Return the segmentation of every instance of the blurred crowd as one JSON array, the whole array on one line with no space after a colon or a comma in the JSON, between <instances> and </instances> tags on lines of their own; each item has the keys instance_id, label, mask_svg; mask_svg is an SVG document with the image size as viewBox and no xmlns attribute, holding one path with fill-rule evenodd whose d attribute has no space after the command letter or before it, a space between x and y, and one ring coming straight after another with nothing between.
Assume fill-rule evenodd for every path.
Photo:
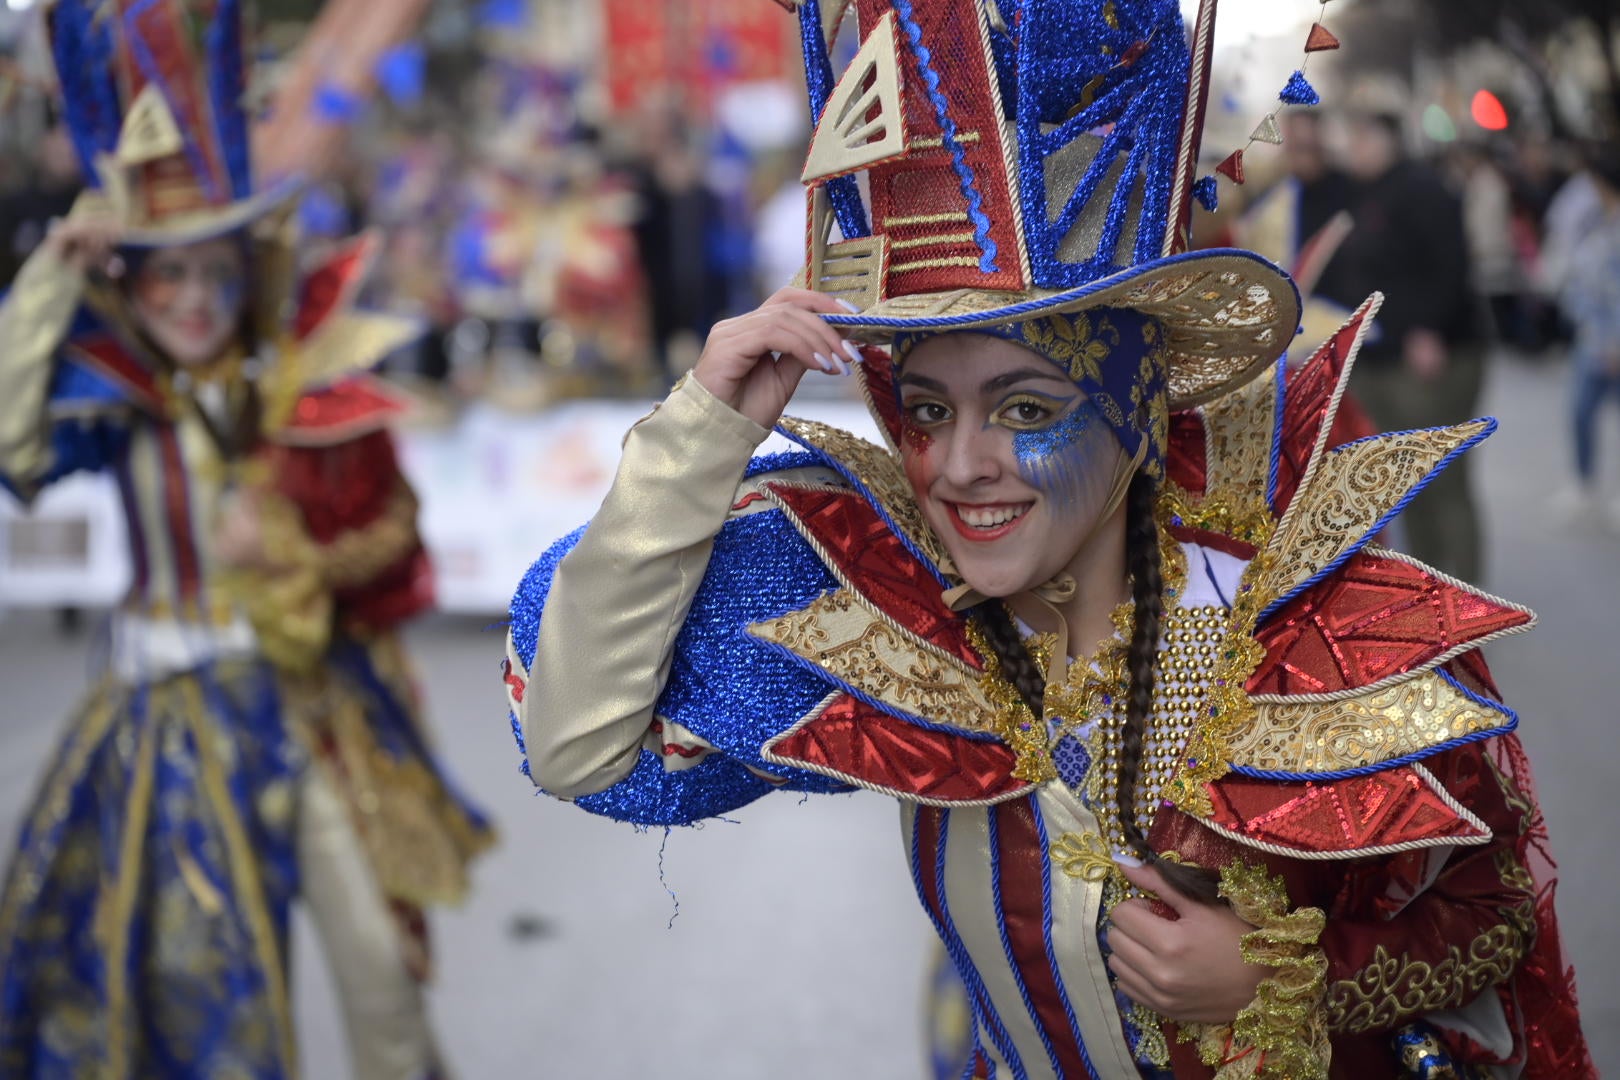
<instances>
[{"instance_id":1,"label":"blurred crowd","mask_svg":"<svg viewBox=\"0 0 1620 1080\"><path fill-rule=\"evenodd\" d=\"M563 398L654 395L694 361L708 327L790 281L803 260L803 194L795 173L806 129L798 87L782 82L737 83L731 95L674 83L650 88L608 109L591 94L594 66L495 51L446 74L418 59L415 74L379 72L378 103L316 102L348 130L339 157L306 192L300 211L310 257L360 229L376 230L381 251L364 303L421 320L429 332L385 365L389 373L422 389L428 415L447 419L469 400L526 412ZM1571 365L1570 470L1552 503L1559 514L1620 526L1620 506L1600 497L1597 434L1605 401L1620 401L1620 154L1611 142L1550 137L1530 123L1441 142L1426 136L1406 102L1369 103L1348 101L1281 113L1281 146L1242 187L1225 186L1219 213L1199 217L1197 242L1251 247L1285 265L1310 295L1303 340L1320 341L1374 289L1387 297L1360 361L1355 392L1371 426L1394 430L1460 421L1477 413L1487 356L1505 354ZM52 218L66 214L80 182L64 129L47 116L26 155L0 173L0 284L7 283ZM1466 468L1459 466L1424 495L1406 540L1416 554L1471 580L1483 563Z\"/></svg>"}]
</instances>

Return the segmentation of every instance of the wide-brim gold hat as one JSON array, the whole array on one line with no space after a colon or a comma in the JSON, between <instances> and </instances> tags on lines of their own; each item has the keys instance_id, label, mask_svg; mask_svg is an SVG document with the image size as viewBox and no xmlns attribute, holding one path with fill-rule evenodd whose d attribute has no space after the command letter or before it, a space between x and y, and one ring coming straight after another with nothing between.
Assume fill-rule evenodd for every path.
<instances>
[{"instance_id":1,"label":"wide-brim gold hat","mask_svg":"<svg viewBox=\"0 0 1620 1080\"><path fill-rule=\"evenodd\" d=\"M1292 280L1278 267L1254 253L1236 249L1212 249L1171 256L1067 290L1011 292L965 289L939 293L922 293L883 299L857 314L824 316L827 321L873 344L884 343L897 334L966 331L1102 307L1128 308L1155 317L1163 326L1171 408L1180 410L1201 404L1248 380L1287 349L1299 324L1302 303Z\"/></svg>"},{"instance_id":2,"label":"wide-brim gold hat","mask_svg":"<svg viewBox=\"0 0 1620 1080\"><path fill-rule=\"evenodd\" d=\"M1159 320L1165 333L1171 404L1180 409L1214 398L1277 359L1294 338L1302 306L1286 272L1252 252L1230 249L1187 251L1194 193L1210 198L1213 181L1195 182L1213 36L1213 4L1205 3L1190 44L1173 0L1046 0L1007 22L1000 6L979 0L827 0L799 8L814 127L802 177L809 190L805 284L859 310L827 321L875 343L903 334L973 330L1101 307L1129 308ZM859 44L853 57L835 76L832 59L850 14Z\"/></svg>"}]
</instances>

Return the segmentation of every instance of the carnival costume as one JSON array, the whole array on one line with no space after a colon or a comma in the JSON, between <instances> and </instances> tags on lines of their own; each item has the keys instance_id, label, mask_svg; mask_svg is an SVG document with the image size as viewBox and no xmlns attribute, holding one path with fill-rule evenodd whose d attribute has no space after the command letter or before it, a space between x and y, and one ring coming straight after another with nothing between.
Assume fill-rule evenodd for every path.
<instances>
[{"instance_id":1,"label":"carnival costume","mask_svg":"<svg viewBox=\"0 0 1620 1080\"><path fill-rule=\"evenodd\" d=\"M250 274L240 346L205 368L179 368L142 334L119 285L36 252L0 309L0 479L26 503L44 486L77 470L104 470L117 477L135 577L112 623L111 667L76 714L28 812L0 900L0 1072L9 1077L289 1077L297 1073L287 982L288 904L303 894L330 953L360 1078L441 1076L417 978L427 970L420 904L459 900L469 858L490 840L485 822L446 782L425 739L394 628L431 602L431 574L415 525L416 504L386 430L400 401L363 372L414 331L408 324L351 310L373 246L362 238L299 277L287 184L256 191L249 169L240 9L231 2L193 10L174 0L104 4L59 0L47 16L68 119L93 186L89 198L117 220L126 263L154 249L228 236L241 242ZM216 522L247 492L255 499L273 569L226 568L212 554Z\"/></svg>"},{"instance_id":2,"label":"carnival costume","mask_svg":"<svg viewBox=\"0 0 1620 1080\"><path fill-rule=\"evenodd\" d=\"M893 350L866 349L861 385L888 445L785 417L778 428L803 451L749 460L767 433L688 378L628 435L616 483L595 519L538 560L514 598L506 677L514 727L538 785L592 812L643 825L691 824L775 791L875 790L896 797L916 892L969 990L976 1033L969 1077L1365 1077L1419 1075L1593 1076L1556 933L1544 833L1513 726L1478 652L1482 643L1530 626L1531 614L1369 542L1434 473L1490 433L1492 421L1377 437L1328 450L1325 437L1376 297L1297 369L1281 360L1300 315L1297 295L1283 272L1245 251L1184 252L1214 15L1206 2L1188 47L1175 0L807 0L799 5L816 130L804 176L811 189L807 286L851 300L861 312L827 320ZM1061 633L1026 639L1048 676L1040 714L1008 677L988 630L989 604L960 584L900 465L910 432L894 379L919 339L963 328L1016 341L1063 369L1155 485L1162 579L1156 673L1133 813L1153 852L1218 873L1222 895L1248 924L1243 957L1272 971L1233 1023L1178 1026L1122 996L1107 965L1108 912L1131 892L1111 856L1130 847L1117 811L1132 607L1117 612L1118 636L1072 664ZM827 54L847 5L858 22L860 50L836 81Z\"/></svg>"}]
</instances>

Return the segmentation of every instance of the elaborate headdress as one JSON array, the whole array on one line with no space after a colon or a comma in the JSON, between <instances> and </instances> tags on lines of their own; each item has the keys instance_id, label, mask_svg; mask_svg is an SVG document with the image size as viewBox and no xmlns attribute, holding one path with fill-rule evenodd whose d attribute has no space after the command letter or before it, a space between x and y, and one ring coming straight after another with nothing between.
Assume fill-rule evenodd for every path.
<instances>
[{"instance_id":1,"label":"elaborate headdress","mask_svg":"<svg viewBox=\"0 0 1620 1080\"><path fill-rule=\"evenodd\" d=\"M61 87L64 112L89 183L126 227L120 242L132 246L161 246L202 240L240 228L285 202L297 187L291 180L257 190L250 162L250 122L245 102L248 86L240 0L187 3L182 0L55 0L47 14L51 48Z\"/></svg>"},{"instance_id":2,"label":"elaborate headdress","mask_svg":"<svg viewBox=\"0 0 1620 1080\"><path fill-rule=\"evenodd\" d=\"M828 320L874 338L901 333L981 328L1101 307L1134 309L1162 324L1171 406L1181 409L1218 396L1278 357L1292 339L1299 315L1299 296L1285 273L1253 253L1235 250L1186 251L1213 25L1213 4L1207 2L1189 48L1176 0L799 0L798 7L815 130L802 177L810 189L807 287L842 297L863 310ZM853 8L860 48L836 79L830 59L838 28Z\"/></svg>"}]
</instances>

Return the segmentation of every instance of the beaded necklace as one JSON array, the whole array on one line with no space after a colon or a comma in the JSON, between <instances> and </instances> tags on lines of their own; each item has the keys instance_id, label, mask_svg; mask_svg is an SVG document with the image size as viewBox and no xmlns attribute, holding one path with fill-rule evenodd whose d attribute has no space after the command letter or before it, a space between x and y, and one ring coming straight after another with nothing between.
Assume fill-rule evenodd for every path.
<instances>
[{"instance_id":1,"label":"beaded necklace","mask_svg":"<svg viewBox=\"0 0 1620 1080\"><path fill-rule=\"evenodd\" d=\"M1085 793L1113 850L1129 850L1117 810L1117 789L1129 687L1128 650L1134 631L1135 605L1128 601L1115 608L1110 617L1116 632L1088 659L1069 662L1064 682L1046 687L1042 719L1038 721L1009 678L982 628L970 621L970 633L986 667L980 685L996 709L995 732L1017 755L1012 775L1033 784L1060 779L1055 754L1060 744L1092 725L1085 739L1091 767L1086 772ZM1223 624L1221 608L1183 610L1178 604L1186 581L1185 557L1180 545L1161 528L1160 551L1165 607L1161 651L1157 657L1154 709L1144 736L1136 798L1138 821L1144 829L1152 825L1160 793L1177 766L1180 750L1196 714L1198 681L1213 654ZM1045 669L1054 636L1037 633L1025 643L1037 665Z\"/></svg>"}]
</instances>

